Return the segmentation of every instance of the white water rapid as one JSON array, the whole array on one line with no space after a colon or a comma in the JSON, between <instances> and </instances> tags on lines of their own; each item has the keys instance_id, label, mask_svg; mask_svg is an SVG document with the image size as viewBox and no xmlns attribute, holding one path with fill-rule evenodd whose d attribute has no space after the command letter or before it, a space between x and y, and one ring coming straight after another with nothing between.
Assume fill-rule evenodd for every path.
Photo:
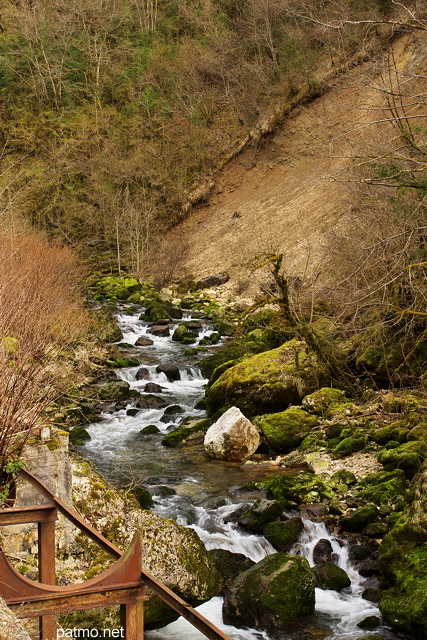
<instances>
[{"instance_id":1,"label":"white water rapid","mask_svg":"<svg viewBox=\"0 0 427 640\"><path fill-rule=\"evenodd\" d=\"M203 418L205 413L194 408L202 394L206 382L197 366L196 358L185 354L185 347L170 338L179 322L170 325L170 337L158 337L150 333L150 327L137 316L141 310L135 310L135 315L120 314L117 319L124 335L123 342L134 345L138 337L145 335L154 341L151 346L126 348L129 355L137 355L147 374L144 380L136 380L137 367L116 370L118 377L128 382L132 388L142 392L148 381L160 385L161 391L157 394L170 405L179 405L181 413L165 417L165 408L141 410L133 416L128 413L132 403L122 409L103 414L102 421L88 427L91 438L81 449L83 454L93 459L100 470L114 481L123 484L130 481L140 482L150 490L155 502L154 511L161 516L175 519L178 523L194 528L208 549L219 548L243 554L256 562L276 551L265 538L244 532L228 517L241 503L251 504L257 496L241 492L239 488L250 479L262 479L262 471L255 465L240 466L236 463L223 463L208 459L200 447L166 448L160 444L165 433L176 426L187 416ZM306 627L270 635L264 632L248 629L240 629L222 624L222 598L217 597L197 608L206 617L222 629L233 640L350 640L369 637L373 632L362 631L356 624L368 616L379 615L377 607L362 598L363 580L349 562L347 549L343 542L332 536L323 523L305 521L303 534L291 552L305 556L313 565L313 549L319 538L330 540L338 565L346 571L351 579L351 587L340 592L316 589L316 614ZM203 640L203 636L182 618L162 629L146 632L146 640ZM179 367L179 380L169 381L164 373L156 372L157 364L172 363ZM382 626L373 634L391 640L400 637ZM160 432L153 435L141 435L141 429L148 425L156 425ZM213 332L211 327L203 325L198 341Z\"/></svg>"}]
</instances>

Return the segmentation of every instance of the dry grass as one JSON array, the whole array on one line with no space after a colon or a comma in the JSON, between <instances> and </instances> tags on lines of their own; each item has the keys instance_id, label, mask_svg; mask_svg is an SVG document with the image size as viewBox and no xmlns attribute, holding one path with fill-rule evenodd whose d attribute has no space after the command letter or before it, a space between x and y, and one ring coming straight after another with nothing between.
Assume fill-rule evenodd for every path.
<instances>
[{"instance_id":1,"label":"dry grass","mask_svg":"<svg viewBox=\"0 0 427 640\"><path fill-rule=\"evenodd\" d=\"M72 252L61 246L48 244L42 237L32 234L24 233L15 235L0 235L0 470L5 462L18 453L36 425L42 412L68 381L63 379L55 372L54 361L61 357L88 329L88 318L73 288L78 280L78 270Z\"/></svg>"}]
</instances>

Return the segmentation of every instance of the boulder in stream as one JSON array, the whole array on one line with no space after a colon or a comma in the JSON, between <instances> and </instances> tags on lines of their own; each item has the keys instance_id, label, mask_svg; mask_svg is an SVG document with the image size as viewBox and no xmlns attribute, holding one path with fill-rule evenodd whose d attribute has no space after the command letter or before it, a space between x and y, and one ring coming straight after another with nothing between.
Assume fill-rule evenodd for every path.
<instances>
[{"instance_id":1,"label":"boulder in stream","mask_svg":"<svg viewBox=\"0 0 427 640\"><path fill-rule=\"evenodd\" d=\"M350 586L351 584L351 580L345 571L336 565L330 562L312 567L311 571L312 571L314 578L316 587L326 590L332 590L339 591Z\"/></svg>"},{"instance_id":2,"label":"boulder in stream","mask_svg":"<svg viewBox=\"0 0 427 640\"><path fill-rule=\"evenodd\" d=\"M257 429L242 413L237 407L231 407L210 427L206 433L204 441L204 446L206 451L210 457L223 460L236 461L241 461L251 456L256 450L261 442L261 437Z\"/></svg>"},{"instance_id":3,"label":"boulder in stream","mask_svg":"<svg viewBox=\"0 0 427 640\"><path fill-rule=\"evenodd\" d=\"M180 380L180 373L179 369L176 365L169 363L164 363L166 364L161 364L156 367L156 373L164 373L169 381L176 381Z\"/></svg>"},{"instance_id":4,"label":"boulder in stream","mask_svg":"<svg viewBox=\"0 0 427 640\"><path fill-rule=\"evenodd\" d=\"M298 540L304 528L303 522L300 517L293 517L283 521L270 522L264 529L264 534L268 541L274 546L277 551L284 552L288 552L291 548Z\"/></svg>"},{"instance_id":5,"label":"boulder in stream","mask_svg":"<svg viewBox=\"0 0 427 640\"><path fill-rule=\"evenodd\" d=\"M225 596L223 608L224 623L242 627L249 627L264 630L277 630L306 617L314 612L315 602L314 580L307 560L300 556L293 556L283 553L278 553L268 556L237 577L230 587Z\"/></svg>"},{"instance_id":6,"label":"boulder in stream","mask_svg":"<svg viewBox=\"0 0 427 640\"><path fill-rule=\"evenodd\" d=\"M154 344L153 340L144 335L138 338L135 343L136 346L150 346Z\"/></svg>"},{"instance_id":7,"label":"boulder in stream","mask_svg":"<svg viewBox=\"0 0 427 640\"><path fill-rule=\"evenodd\" d=\"M144 367L141 367L136 373L135 377L137 381L142 380L149 380L150 378L150 374L148 368Z\"/></svg>"}]
</instances>

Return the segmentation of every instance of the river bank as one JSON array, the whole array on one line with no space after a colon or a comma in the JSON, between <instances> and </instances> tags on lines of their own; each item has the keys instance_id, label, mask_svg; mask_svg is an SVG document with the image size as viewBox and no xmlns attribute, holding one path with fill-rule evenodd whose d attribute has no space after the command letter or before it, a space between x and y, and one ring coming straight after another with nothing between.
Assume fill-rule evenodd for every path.
<instances>
[{"instance_id":1,"label":"river bank","mask_svg":"<svg viewBox=\"0 0 427 640\"><path fill-rule=\"evenodd\" d=\"M105 415L104 420L89 428L91 439L83 448L102 471L116 482L123 482L123 469L124 461L136 481L148 487L154 499L152 510L160 515L173 518L181 524L194 527L205 543L210 545L209 536L213 536L215 545L228 544L236 551L240 543L236 544L229 525L226 532L220 531L218 523L212 524L212 512L216 516L241 500L238 491L243 483L242 471L254 482L275 474L277 470L295 473L295 467L286 469L286 461L292 462L287 453L275 455L257 454L254 460L242 465L227 464L225 474L223 465L206 457L200 445L201 435L196 433L192 445L173 449L163 447L160 440L186 418L198 419L204 417L203 410L194 408L207 381L197 372L195 358L199 341L214 333L213 328L203 328L190 353L185 346L170 339L179 324L193 321L188 316L181 321L168 322L169 336L157 336L150 334L149 320L140 318L139 309L127 308L118 317L122 327L125 356L134 355L135 341L143 336L153 340L153 344L142 347L143 354L141 363L148 372L148 384L160 384L168 406L180 406L183 411L167 419L164 415L165 408L144 409L133 416L128 414L130 405L126 404L113 414ZM306 466L308 461L313 469L325 479L340 468L353 466L358 480L383 468L377 460L377 451L364 451L369 447L367 441L358 453L348 452L341 461L320 446L317 450L305 452L299 463ZM175 350L174 361L183 368L179 380L170 381L164 372L155 371L160 362L171 361L171 349ZM141 389L141 382L135 379L140 366L118 370L118 377L135 390ZM341 496L341 506L335 501L335 508L341 509L340 516L344 515L343 505L352 512L358 505L352 500L348 506ZM381 627L375 633L383 633L383 637L400 637L394 632ZM139 432L153 425L159 430L150 435ZM371 542L384 535L386 530L377 527L376 537L370 536ZM347 415L352 419L358 414L353 407L351 412L347 401ZM247 507L258 494L252 493L245 496ZM360 631L354 629L347 638L361 638ZM381 403L392 401L391 395L381 394ZM378 583L381 576L379 570L371 581ZM210 520L213 531L206 533L206 523ZM172 629L156 633L182 633ZM328 506L329 517L338 515ZM180 637L172 635L159 635L154 637ZM340 485L341 494L349 489ZM141 454L145 446L147 450L145 457ZM218 610L218 602L211 605ZM202 467L210 471L199 472ZM200 527L200 517L204 524Z\"/></svg>"}]
</instances>

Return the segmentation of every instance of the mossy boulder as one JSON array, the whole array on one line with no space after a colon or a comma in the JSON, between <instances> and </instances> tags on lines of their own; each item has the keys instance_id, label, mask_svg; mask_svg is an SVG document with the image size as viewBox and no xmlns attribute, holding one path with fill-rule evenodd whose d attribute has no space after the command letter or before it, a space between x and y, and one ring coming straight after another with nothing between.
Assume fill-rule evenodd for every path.
<instances>
[{"instance_id":1,"label":"mossy boulder","mask_svg":"<svg viewBox=\"0 0 427 640\"><path fill-rule=\"evenodd\" d=\"M185 444L189 439L194 439L196 435L202 439L211 425L211 420L205 419L203 420L192 420L186 421L175 429L164 436L161 442L162 445L168 447L176 447L181 444Z\"/></svg>"},{"instance_id":2,"label":"mossy boulder","mask_svg":"<svg viewBox=\"0 0 427 640\"><path fill-rule=\"evenodd\" d=\"M278 348L258 354L248 358L226 370L207 391L207 404L210 415L223 407L237 406L247 415L254 415L282 411L288 408L290 404L298 404L305 395L316 388L323 379L324 375L314 356L310 354L304 342L294 339Z\"/></svg>"},{"instance_id":3,"label":"mossy boulder","mask_svg":"<svg viewBox=\"0 0 427 640\"><path fill-rule=\"evenodd\" d=\"M88 463L76 462L73 466L73 498L75 506L90 524L121 549L128 545L136 530L141 533L143 561L145 567L167 586L194 606L218 594L221 586L221 579L202 542L193 530L179 525L171 520L164 519L146 510L141 509L137 501L130 492L115 489L108 485L103 478L90 469ZM112 561L97 545L78 532L72 554L66 549L67 572L75 562L73 582L79 582L89 577L81 567L87 567L87 560L89 556L98 573L106 569ZM153 594L149 592L149 600L144 606L145 625L158 626L170 618L170 613L160 605Z\"/></svg>"},{"instance_id":4,"label":"mossy boulder","mask_svg":"<svg viewBox=\"0 0 427 640\"><path fill-rule=\"evenodd\" d=\"M411 484L409 493L410 501L405 510L390 532L384 537L379 550L379 563L382 572L392 587L384 592L380 602L380 609L387 623L414 638L427 638L427 575L426 571L427 561L427 466L425 462L420 473L416 475Z\"/></svg>"},{"instance_id":5,"label":"mossy boulder","mask_svg":"<svg viewBox=\"0 0 427 640\"><path fill-rule=\"evenodd\" d=\"M306 410L320 416L325 415L331 405L337 406L348 402L344 392L338 389L327 387L322 387L321 389L317 390L303 398L302 404Z\"/></svg>"},{"instance_id":6,"label":"mossy boulder","mask_svg":"<svg viewBox=\"0 0 427 640\"><path fill-rule=\"evenodd\" d=\"M239 553L234 553L228 550L222 549L213 549L208 551L208 555L215 566L222 580L222 584L220 590L220 595L224 594L235 578L240 574L254 566L255 562L244 555Z\"/></svg>"},{"instance_id":7,"label":"mossy boulder","mask_svg":"<svg viewBox=\"0 0 427 640\"><path fill-rule=\"evenodd\" d=\"M300 472L296 474L279 474L260 485L267 491L267 498L279 500L285 500L297 504L321 502L323 500L331 500L334 496L333 492L326 483L314 474L306 472Z\"/></svg>"},{"instance_id":8,"label":"mossy boulder","mask_svg":"<svg viewBox=\"0 0 427 640\"><path fill-rule=\"evenodd\" d=\"M235 626L255 628L268 631L283 628L314 613L315 600L314 581L307 560L300 556L292 556L282 553L278 553L266 557L250 569L239 575L229 588L224 599L223 612L224 622Z\"/></svg>"},{"instance_id":9,"label":"mossy boulder","mask_svg":"<svg viewBox=\"0 0 427 640\"><path fill-rule=\"evenodd\" d=\"M344 531L355 532L361 532L364 527L378 519L380 515L379 509L374 505L367 505L355 510L355 511L341 519L341 527Z\"/></svg>"},{"instance_id":10,"label":"mossy boulder","mask_svg":"<svg viewBox=\"0 0 427 640\"><path fill-rule=\"evenodd\" d=\"M291 548L298 540L304 528L302 519L298 517L294 517L283 521L279 521L271 522L264 527L264 535L277 551L282 552L288 552Z\"/></svg>"},{"instance_id":11,"label":"mossy boulder","mask_svg":"<svg viewBox=\"0 0 427 640\"><path fill-rule=\"evenodd\" d=\"M160 432L160 430L156 425L152 424L150 425L148 425L140 430L140 434L141 433L145 435L151 435L156 434Z\"/></svg>"},{"instance_id":12,"label":"mossy boulder","mask_svg":"<svg viewBox=\"0 0 427 640\"><path fill-rule=\"evenodd\" d=\"M210 380L210 384L214 384L211 379L212 375L217 368L227 363L231 363L235 364L243 358L247 356L253 355L254 351L252 351L247 341L244 339L234 340L220 348L216 353L205 357L199 362L199 366L204 376L208 377ZM261 351L261 348L256 347L255 353ZM233 364L229 364L229 368Z\"/></svg>"},{"instance_id":13,"label":"mossy boulder","mask_svg":"<svg viewBox=\"0 0 427 640\"><path fill-rule=\"evenodd\" d=\"M186 324L180 324L175 330L172 336L172 340L175 341L179 342L183 342L184 338L188 336L189 332L189 330Z\"/></svg>"},{"instance_id":14,"label":"mossy boulder","mask_svg":"<svg viewBox=\"0 0 427 640\"><path fill-rule=\"evenodd\" d=\"M346 437L341 440L333 450L332 454L334 458L342 458L347 456L355 452L362 450L366 445L367 440L365 436L361 435L357 435L353 437Z\"/></svg>"},{"instance_id":15,"label":"mossy boulder","mask_svg":"<svg viewBox=\"0 0 427 640\"><path fill-rule=\"evenodd\" d=\"M397 469L391 472L383 471L366 477L359 481L356 487L357 497L366 502L373 503L378 506L385 506L391 509L399 502L404 499L408 486L408 482L403 470Z\"/></svg>"},{"instance_id":16,"label":"mossy boulder","mask_svg":"<svg viewBox=\"0 0 427 640\"><path fill-rule=\"evenodd\" d=\"M77 425L70 430L69 435L69 439L71 444L76 445L81 445L85 439L90 441L91 437L87 430L81 425Z\"/></svg>"},{"instance_id":17,"label":"mossy boulder","mask_svg":"<svg viewBox=\"0 0 427 640\"><path fill-rule=\"evenodd\" d=\"M243 514L238 521L241 526L253 532L261 534L267 524L275 520L281 516L285 507L285 503L281 501L261 499L259 499L250 507Z\"/></svg>"},{"instance_id":18,"label":"mossy boulder","mask_svg":"<svg viewBox=\"0 0 427 640\"><path fill-rule=\"evenodd\" d=\"M285 411L277 413L270 414L257 421L257 425L261 430L270 448L278 452L285 452L295 447L299 446L305 437L318 422L316 417L297 407L291 407Z\"/></svg>"},{"instance_id":19,"label":"mossy boulder","mask_svg":"<svg viewBox=\"0 0 427 640\"><path fill-rule=\"evenodd\" d=\"M100 400L111 402L128 399L131 395L130 391L130 386L127 382L118 380L109 382L99 389L98 396Z\"/></svg>"},{"instance_id":20,"label":"mossy boulder","mask_svg":"<svg viewBox=\"0 0 427 640\"><path fill-rule=\"evenodd\" d=\"M384 445L391 441L396 441L400 443L406 442L408 434L410 430L406 425L405 421L399 420L390 424L379 429L372 435L372 439L379 444Z\"/></svg>"},{"instance_id":21,"label":"mossy boulder","mask_svg":"<svg viewBox=\"0 0 427 640\"><path fill-rule=\"evenodd\" d=\"M384 467L387 472L395 469L399 469L403 470L407 478L411 479L418 471L427 454L427 444L422 441L410 441L392 449L381 451L378 455L378 460Z\"/></svg>"},{"instance_id":22,"label":"mossy boulder","mask_svg":"<svg viewBox=\"0 0 427 640\"><path fill-rule=\"evenodd\" d=\"M332 563L325 563L312 567L311 570L314 576L315 586L324 590L330 590L339 591L350 586L351 585L351 581L347 573L343 569Z\"/></svg>"}]
</instances>

